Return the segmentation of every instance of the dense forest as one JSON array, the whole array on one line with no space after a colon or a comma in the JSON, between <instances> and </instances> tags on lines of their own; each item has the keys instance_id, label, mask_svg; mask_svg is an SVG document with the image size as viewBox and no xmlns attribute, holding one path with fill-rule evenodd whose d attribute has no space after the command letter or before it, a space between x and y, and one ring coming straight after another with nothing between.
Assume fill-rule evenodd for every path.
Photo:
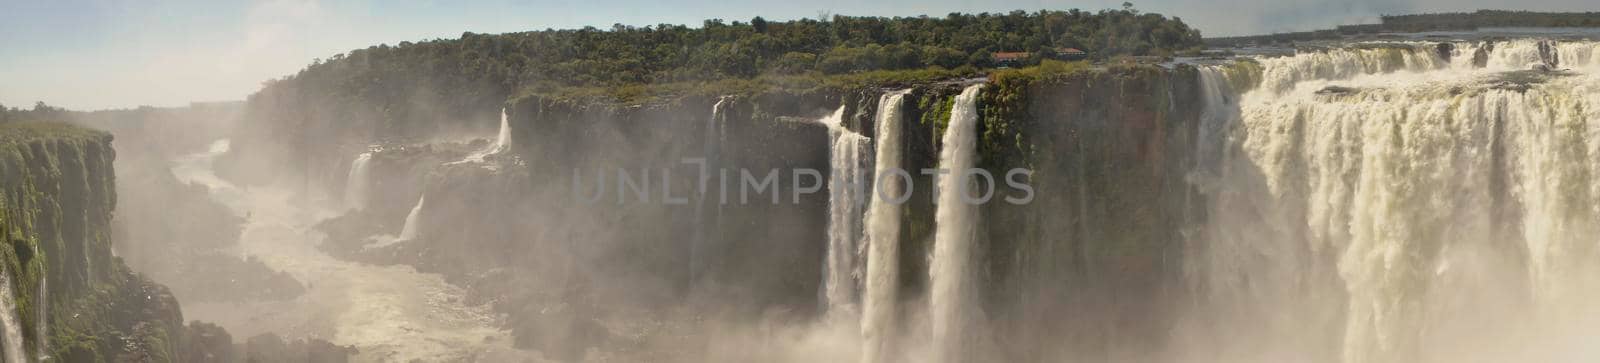
<instances>
[{"instance_id":1,"label":"dense forest","mask_svg":"<svg viewBox=\"0 0 1600 363\"><path fill-rule=\"evenodd\" d=\"M1386 15L1381 17L1381 23L1371 24L1341 25L1333 29L1203 39L1208 47L1229 47L1256 44L1287 43L1320 40L1333 40L1356 36L1371 36L1383 33L1399 33L1433 31L1455 31L1474 30L1485 27L1600 27L1600 12L1542 12L1491 10L1481 10L1471 13L1444 13L1401 15Z\"/></svg>"},{"instance_id":2,"label":"dense forest","mask_svg":"<svg viewBox=\"0 0 1600 363\"><path fill-rule=\"evenodd\" d=\"M0 123L22 121L67 121L70 111L63 108L51 106L43 102L38 102L30 109L26 109L18 107L9 107L0 103Z\"/></svg>"},{"instance_id":3,"label":"dense forest","mask_svg":"<svg viewBox=\"0 0 1600 363\"><path fill-rule=\"evenodd\" d=\"M1045 56L1064 46L1086 50L1093 56L1168 54L1200 46L1200 33L1178 19L1134 10L1129 3L1124 9L1089 12L1079 10L968 14L952 13L945 17L867 17L835 16L822 20L767 21L759 17L746 21L707 20L698 27L668 24L638 27L618 24L606 29L548 30L494 35L465 33L459 38L374 46L316 62L300 73L284 80L335 89L334 93L374 99L418 80L451 89L508 92L518 89L548 90L577 86L618 86L755 77L760 75L837 74L874 70L977 67L991 66L990 52L1036 52Z\"/></svg>"},{"instance_id":4,"label":"dense forest","mask_svg":"<svg viewBox=\"0 0 1600 363\"><path fill-rule=\"evenodd\" d=\"M1474 29L1480 27L1600 27L1600 12L1574 12L1558 13L1498 10L1480 10L1472 13L1444 13L1401 15L1390 15L1381 17L1384 28L1391 31L1412 31Z\"/></svg>"},{"instance_id":5,"label":"dense forest","mask_svg":"<svg viewBox=\"0 0 1600 363\"><path fill-rule=\"evenodd\" d=\"M501 109L509 100L530 96L583 100L589 104L640 104L686 96L752 95L781 90L804 92L898 86L980 75L984 68L993 67L991 52L1028 52L1034 55L1022 64L1036 64L1059 48L1079 48L1097 60L1126 55L1163 55L1200 48L1201 34L1177 18L1139 11L1126 3L1122 9L1089 12L1080 10L968 14L953 13L944 17L871 17L831 16L824 19L724 21L713 18L696 27L666 24L640 27L617 25L607 29L546 30L492 35L467 33L458 38L373 46L315 61L299 73L268 82L247 100L240 132L251 137L235 138L235 149L283 149L279 152L249 152L280 161L313 159L318 155L343 155L350 150L313 150L319 145L364 145L373 141L417 139L431 135L474 134L494 129Z\"/></svg>"}]
</instances>

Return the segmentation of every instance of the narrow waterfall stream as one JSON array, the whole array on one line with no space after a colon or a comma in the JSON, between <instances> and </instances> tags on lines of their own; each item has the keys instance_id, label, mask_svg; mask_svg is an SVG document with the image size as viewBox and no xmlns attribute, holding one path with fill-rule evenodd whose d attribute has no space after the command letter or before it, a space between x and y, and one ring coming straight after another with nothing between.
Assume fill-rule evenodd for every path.
<instances>
[{"instance_id":1,"label":"narrow waterfall stream","mask_svg":"<svg viewBox=\"0 0 1600 363\"><path fill-rule=\"evenodd\" d=\"M901 181L889 176L894 171L902 169L902 109L907 91L898 91L881 96L878 107L874 170L874 193L867 211L866 228L868 247L866 279L863 303L862 334L863 341L862 362L889 362L893 353L894 330L899 272L899 233L901 218L901 206L888 200L903 193Z\"/></svg>"},{"instance_id":2,"label":"narrow waterfall stream","mask_svg":"<svg viewBox=\"0 0 1600 363\"><path fill-rule=\"evenodd\" d=\"M344 203L346 208L355 210L365 208L368 203L371 182L370 169L370 163L373 156L372 152L364 152L352 161L350 170L347 176L344 192Z\"/></svg>"},{"instance_id":3,"label":"narrow waterfall stream","mask_svg":"<svg viewBox=\"0 0 1600 363\"><path fill-rule=\"evenodd\" d=\"M49 297L48 277L41 273L35 306L37 313L37 321L35 322L36 350L36 359L41 361L49 359L50 345L50 332L49 328L51 307Z\"/></svg>"},{"instance_id":4,"label":"narrow waterfall stream","mask_svg":"<svg viewBox=\"0 0 1600 363\"><path fill-rule=\"evenodd\" d=\"M705 163L705 174L700 175L700 181L697 187L699 197L696 201L693 231L689 247L686 286L692 287L701 273L704 249L713 244L718 237L717 232L723 204L726 200L725 192L719 193L719 199L714 201L711 197L712 187L710 183L717 178L716 171L722 167L720 156L724 132L722 119L725 105L730 98L722 97L712 107L711 114L705 125L702 156Z\"/></svg>"},{"instance_id":5,"label":"narrow waterfall stream","mask_svg":"<svg viewBox=\"0 0 1600 363\"><path fill-rule=\"evenodd\" d=\"M6 362L26 362L26 355L20 319L19 319L13 286L13 279L9 272L0 269L0 335L0 350Z\"/></svg>"},{"instance_id":6,"label":"narrow waterfall stream","mask_svg":"<svg viewBox=\"0 0 1600 363\"><path fill-rule=\"evenodd\" d=\"M862 250L864 240L863 223L864 209L871 194L865 184L871 181L870 160L866 154L871 151L870 139L841 126L845 108L842 106L822 122L830 127L830 160L831 176L828 182L829 198L828 241L824 275L824 304L829 314L842 318L855 318L858 313L857 307L860 290Z\"/></svg>"},{"instance_id":7,"label":"narrow waterfall stream","mask_svg":"<svg viewBox=\"0 0 1600 363\"><path fill-rule=\"evenodd\" d=\"M949 173L938 178L935 245L930 275L932 284L931 309L933 345L940 352L935 356L950 362L964 362L964 348L970 340L966 334L972 334L970 321L974 318L975 303L972 270L977 235L979 205L971 200L979 197L972 190L978 176L966 173L976 167L978 118L976 103L982 84L967 87L956 99L947 128L943 136L939 157L939 168Z\"/></svg>"},{"instance_id":8,"label":"narrow waterfall stream","mask_svg":"<svg viewBox=\"0 0 1600 363\"><path fill-rule=\"evenodd\" d=\"M484 148L470 154L463 159L449 164L475 163L483 163L488 157L501 154L505 152L511 147L512 139L507 109L503 108L500 112L500 119L496 139L494 143Z\"/></svg>"}]
</instances>

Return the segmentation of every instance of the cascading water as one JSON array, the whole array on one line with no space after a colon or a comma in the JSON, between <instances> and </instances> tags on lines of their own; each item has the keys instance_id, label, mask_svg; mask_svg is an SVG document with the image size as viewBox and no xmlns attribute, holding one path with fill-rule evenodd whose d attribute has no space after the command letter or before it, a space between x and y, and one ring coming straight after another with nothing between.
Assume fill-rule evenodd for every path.
<instances>
[{"instance_id":1,"label":"cascading water","mask_svg":"<svg viewBox=\"0 0 1600 363\"><path fill-rule=\"evenodd\" d=\"M1214 315L1241 342L1208 346L1206 355L1217 361L1300 361L1334 356L1346 362L1513 360L1576 361L1594 350L1580 341L1598 335L1595 298L1600 298L1600 270L1590 266L1600 253L1600 113L1600 70L1594 57L1600 43L1515 40L1486 44L1458 43L1444 53L1425 43L1410 48L1330 50L1262 61L1261 86L1229 104L1228 79L1219 69L1202 68L1200 81L1209 104L1200 142L1219 142L1217 157L1216 182L1207 188L1212 207L1201 239L1188 255L1190 279L1200 293L1198 315ZM1571 71L1548 71L1555 58Z\"/></svg>"},{"instance_id":2,"label":"cascading water","mask_svg":"<svg viewBox=\"0 0 1600 363\"><path fill-rule=\"evenodd\" d=\"M407 241L415 239L419 233L418 226L421 212L425 204L425 196L422 196L408 214L403 225L402 231L398 237L398 241Z\"/></svg>"},{"instance_id":3,"label":"cascading water","mask_svg":"<svg viewBox=\"0 0 1600 363\"><path fill-rule=\"evenodd\" d=\"M867 363L891 361L894 319L898 285L899 249L901 206L889 200L904 193L901 182L891 175L902 168L902 114L903 100L909 89L886 94L880 97L875 123L876 129L873 194L867 213L866 228L868 243L867 266L863 303L862 336L864 343L862 361Z\"/></svg>"},{"instance_id":4,"label":"cascading water","mask_svg":"<svg viewBox=\"0 0 1600 363\"><path fill-rule=\"evenodd\" d=\"M47 360L49 356L49 314L50 313L48 279L46 275L41 274L35 305L37 319L35 323L36 341L36 356L37 360L42 361Z\"/></svg>"},{"instance_id":5,"label":"cascading water","mask_svg":"<svg viewBox=\"0 0 1600 363\"><path fill-rule=\"evenodd\" d=\"M420 216L425 204L425 194L418 201L410 211L405 219L402 230L398 236L382 235L370 237L369 243L362 248L370 249L388 246L396 243L415 240L420 232L419 231Z\"/></svg>"},{"instance_id":6,"label":"cascading water","mask_svg":"<svg viewBox=\"0 0 1600 363\"><path fill-rule=\"evenodd\" d=\"M846 109L842 106L822 122L830 127L830 161L831 175L828 182L829 196L829 216L827 228L828 246L824 275L824 304L829 314L838 317L854 316L860 280L860 246L864 236L862 218L867 199L870 195L865 188L865 184L872 179L869 173L870 159L863 157L871 148L866 137L842 126L843 114Z\"/></svg>"},{"instance_id":7,"label":"cascading water","mask_svg":"<svg viewBox=\"0 0 1600 363\"><path fill-rule=\"evenodd\" d=\"M25 362L26 358L22 332L18 315L12 283L12 277L6 269L0 269L0 334L4 334L0 338L0 351L4 356L5 362Z\"/></svg>"},{"instance_id":8,"label":"cascading water","mask_svg":"<svg viewBox=\"0 0 1600 363\"><path fill-rule=\"evenodd\" d=\"M369 167L372 156L372 152L366 152L359 155L352 161L350 170L347 177L344 195L344 201L346 209L356 210L363 209L367 206L368 192L370 184L370 174Z\"/></svg>"},{"instance_id":9,"label":"cascading water","mask_svg":"<svg viewBox=\"0 0 1600 363\"><path fill-rule=\"evenodd\" d=\"M967 200L975 197L971 190L975 178L965 172L976 168L978 117L976 103L982 84L967 87L956 99L947 128L943 136L939 167L949 173L938 179L935 244L930 276L932 286L931 313L933 332L933 346L941 352L937 356L952 362L965 361L963 348L968 340L964 334L970 334L974 291L971 267L974 259L974 244L977 238L978 205Z\"/></svg>"},{"instance_id":10,"label":"cascading water","mask_svg":"<svg viewBox=\"0 0 1600 363\"><path fill-rule=\"evenodd\" d=\"M450 164L469 163L480 163L484 162L486 158L506 152L511 146L512 141L511 134L511 130L506 109L502 108L500 115L500 122L496 140L494 144L468 155L465 159Z\"/></svg>"},{"instance_id":11,"label":"cascading water","mask_svg":"<svg viewBox=\"0 0 1600 363\"><path fill-rule=\"evenodd\" d=\"M719 230L720 226L708 225L714 223L719 223L721 219L721 205L724 200L712 201L709 183L716 178L715 173L721 168L720 153L724 135L722 123L724 106L730 98L722 97L713 105L711 115L706 125L703 153L705 165L704 173L701 174L698 186L699 196L695 209L695 222L693 228L693 237L690 242L688 257L688 274L686 284L691 287L700 274L700 265L702 249L710 245L715 238L712 234ZM708 211L707 203L712 203L712 211Z\"/></svg>"}]
</instances>

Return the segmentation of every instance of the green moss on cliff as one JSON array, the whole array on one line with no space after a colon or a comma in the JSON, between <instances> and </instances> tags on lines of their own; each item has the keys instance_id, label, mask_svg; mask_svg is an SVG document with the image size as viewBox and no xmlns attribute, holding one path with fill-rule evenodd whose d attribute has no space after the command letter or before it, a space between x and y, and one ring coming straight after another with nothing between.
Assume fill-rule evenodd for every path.
<instances>
[{"instance_id":1,"label":"green moss on cliff","mask_svg":"<svg viewBox=\"0 0 1600 363\"><path fill-rule=\"evenodd\" d=\"M983 206L983 284L991 317L1022 335L995 339L1002 342L1027 341L1029 332L1081 336L1086 338L1048 347L1019 345L1006 349L1042 357L1071 351L1088 360L1116 360L1096 353L1100 348L1085 342L1099 340L1161 341L1164 333L1158 315L1172 275L1188 192L1183 177L1199 111L1194 69L1182 66L1172 69L1143 65L1121 65L1100 70L1082 69L1043 75L1021 72L995 77L981 95L980 165L1002 178L1010 168L1027 168L1035 173L1027 180L1034 190L1032 202L1015 206L998 198L1022 194L1007 186L996 189L996 200ZM1074 311L1101 311L1099 316L1073 315Z\"/></svg>"},{"instance_id":2,"label":"green moss on cliff","mask_svg":"<svg viewBox=\"0 0 1600 363\"><path fill-rule=\"evenodd\" d=\"M954 96L948 94L930 93L926 93L918 98L917 109L921 111L919 122L925 127L931 129L934 140L938 140L947 128L954 104Z\"/></svg>"},{"instance_id":3,"label":"green moss on cliff","mask_svg":"<svg viewBox=\"0 0 1600 363\"><path fill-rule=\"evenodd\" d=\"M512 97L513 103L518 99L534 96L558 100L597 104L628 105L658 103L677 98L688 97L717 97L725 95L757 95L779 90L789 94L808 94L813 93L842 94L852 90L875 88L902 88L944 80L976 76L976 70L971 68L954 70L933 67L924 69L902 70L881 70L832 75L813 73L797 75L767 75L746 79L726 79L706 81L639 84L611 87L554 87L525 89Z\"/></svg>"},{"instance_id":4,"label":"green moss on cliff","mask_svg":"<svg viewBox=\"0 0 1600 363\"><path fill-rule=\"evenodd\" d=\"M1259 62L1252 58L1239 58L1224 65L1222 69L1231 87L1237 92L1243 92L1251 90L1259 86L1262 80L1263 67Z\"/></svg>"},{"instance_id":5,"label":"green moss on cliff","mask_svg":"<svg viewBox=\"0 0 1600 363\"><path fill-rule=\"evenodd\" d=\"M39 324L49 324L50 355L62 361L83 362L120 361L169 361L179 341L170 338L182 325L176 302L164 288L136 275L111 256L110 220L116 201L112 163L115 156L109 134L59 123L32 122L0 124L0 234L11 248L0 248L0 267L12 277L13 290L27 349L31 353L40 345ZM38 305L46 279L50 288L44 307ZM47 310L49 322L42 321Z\"/></svg>"},{"instance_id":6,"label":"green moss on cliff","mask_svg":"<svg viewBox=\"0 0 1600 363\"><path fill-rule=\"evenodd\" d=\"M1094 69L1087 62L1063 62L1047 60L1037 67L997 72L990 77L990 84L979 96L981 126L980 145L980 165L994 172L1002 173L1011 168L1031 166L1029 161L1034 148L1023 131L1036 117L1029 115L1028 104L1034 102L1038 88L1056 85L1077 83L1082 87L1087 86Z\"/></svg>"}]
</instances>

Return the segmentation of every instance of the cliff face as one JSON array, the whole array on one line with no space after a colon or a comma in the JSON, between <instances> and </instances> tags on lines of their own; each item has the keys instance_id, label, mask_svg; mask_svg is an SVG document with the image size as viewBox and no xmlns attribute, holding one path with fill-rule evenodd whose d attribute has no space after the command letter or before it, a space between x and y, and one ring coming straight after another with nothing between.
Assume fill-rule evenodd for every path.
<instances>
[{"instance_id":1,"label":"cliff face","mask_svg":"<svg viewBox=\"0 0 1600 363\"><path fill-rule=\"evenodd\" d=\"M998 176L1015 167L1029 168L1036 198L1029 204L990 203L984 209L987 307L996 326L1010 327L999 332L996 345L1013 361L1033 361L1068 355L1098 361L1150 361L1172 325L1171 303L1181 295L1183 231L1197 221L1205 203L1186 179L1192 166L1202 105L1193 68L1183 67L1172 70L1137 68L1088 73L1051 81L1001 82L985 94L979 164ZM1082 338L1044 341L1062 335Z\"/></svg>"},{"instance_id":2,"label":"cliff face","mask_svg":"<svg viewBox=\"0 0 1600 363\"><path fill-rule=\"evenodd\" d=\"M116 201L112 163L115 157L109 134L56 123L16 123L0 125L0 229L9 248L0 249L0 263L10 278L28 356L46 355L65 361L171 361L184 346L182 317L175 299L162 287L129 271L111 252L110 221Z\"/></svg>"},{"instance_id":3,"label":"cliff face","mask_svg":"<svg viewBox=\"0 0 1600 363\"><path fill-rule=\"evenodd\" d=\"M404 263L444 274L509 315L520 346L572 358L588 347L631 342L600 326L605 317L632 309L659 310L683 307L748 320L818 314L829 214L827 188L794 199L791 188L812 184L795 169L817 169L824 185L830 173L830 129L816 121L842 108L841 127L875 138L880 95L892 89L863 89L836 94L769 92L723 97L684 97L661 103L631 106L525 97L507 103L513 150L480 163L445 164L463 154L437 145L388 148L375 154L373 189L389 188L385 208L324 226L343 238L346 255L386 263ZM989 78L978 102L979 165L997 177L995 199L981 207L976 270L983 314L996 338L981 345L1011 361L1035 361L1070 355L1108 360L1147 360L1173 323L1171 301L1180 296L1182 232L1199 218L1205 202L1184 178L1192 167L1200 104L1194 69L1137 67ZM913 197L901 207L899 286L906 315L927 295L935 227L934 182L918 171L938 167L940 143L955 100L966 82L912 85L901 108L903 167L913 174ZM399 232L398 220L425 194L417 239L376 250L362 249L367 234ZM1023 193L1004 185L1007 173L1016 167L1031 170L1032 202L1016 206L1003 200ZM757 179L776 169L779 203L771 203L771 194L743 190L742 169ZM708 194L700 194L698 161L709 166ZM706 353L683 347L684 358ZM725 187L717 170L729 169Z\"/></svg>"}]
</instances>

